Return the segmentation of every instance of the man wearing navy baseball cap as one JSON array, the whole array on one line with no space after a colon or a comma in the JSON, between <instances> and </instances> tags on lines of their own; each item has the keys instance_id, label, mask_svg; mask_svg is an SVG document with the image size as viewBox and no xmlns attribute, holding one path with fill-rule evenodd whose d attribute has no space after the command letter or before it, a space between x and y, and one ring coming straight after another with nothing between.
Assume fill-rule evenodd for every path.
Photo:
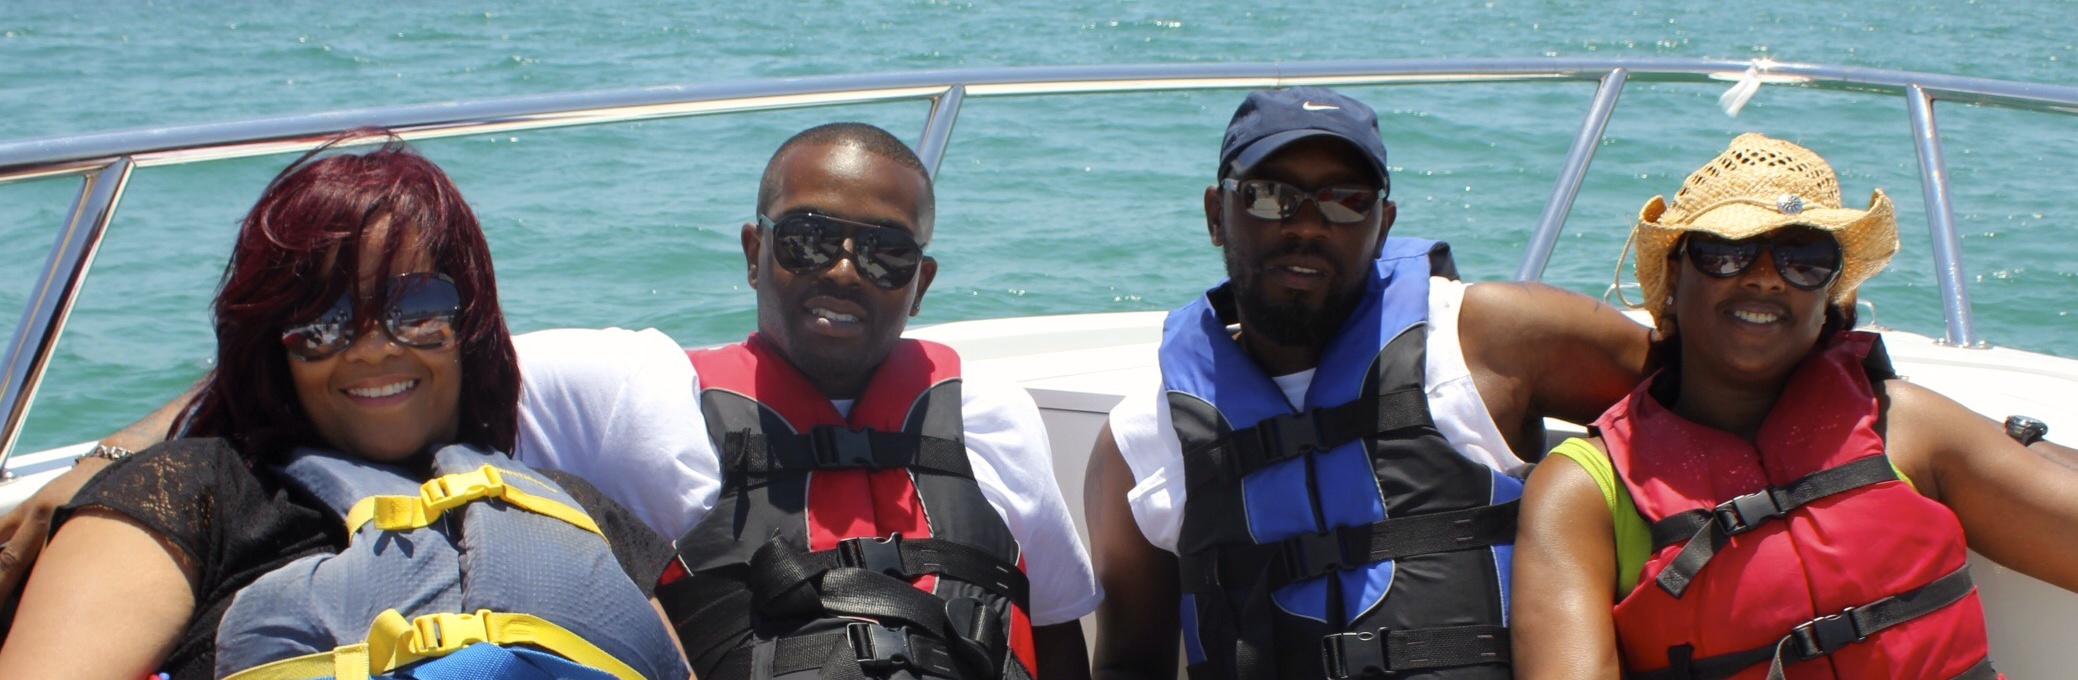
<instances>
[{"instance_id":1,"label":"man wearing navy baseball cap","mask_svg":"<svg viewBox=\"0 0 2078 680\"><path fill-rule=\"evenodd\" d=\"M1174 678L1178 631L1192 678L1509 678L1507 611L1515 513L1527 462L1543 452L1543 416L1589 423L1644 376L1650 330L1589 298L1535 283L1458 283L1447 245L1387 235L1396 220L1386 151L1372 107L1331 89L1303 87L1251 92L1224 133L1214 184L1203 193L1209 240L1222 249L1229 279L1169 315L1160 349L1161 384L1130 395L1114 409L1092 455L1085 496L1096 567L1108 599L1099 608L1095 669L1100 677Z\"/></svg>"}]
</instances>

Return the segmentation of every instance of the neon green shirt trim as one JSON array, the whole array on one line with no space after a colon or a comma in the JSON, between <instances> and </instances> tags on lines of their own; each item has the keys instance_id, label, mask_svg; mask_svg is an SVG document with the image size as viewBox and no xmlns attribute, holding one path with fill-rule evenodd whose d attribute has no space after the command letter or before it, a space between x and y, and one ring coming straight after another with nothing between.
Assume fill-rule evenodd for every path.
<instances>
[{"instance_id":1,"label":"neon green shirt trim","mask_svg":"<svg viewBox=\"0 0 2078 680\"><path fill-rule=\"evenodd\" d=\"M1651 555L1651 538L1649 526L1637 509L1632 498L1618 476L1608 455L1585 439L1569 438L1554 448L1551 453L1571 460L1587 472L1601 491L1614 524L1618 575L1616 597L1620 600L1635 588L1644 565Z\"/></svg>"},{"instance_id":2,"label":"neon green shirt trim","mask_svg":"<svg viewBox=\"0 0 2078 680\"><path fill-rule=\"evenodd\" d=\"M1645 563L1652 555L1650 526L1636 508L1634 501L1615 471L1607 453L1584 439L1570 437L1554 448L1550 453L1572 460L1588 473L1601 491L1613 521L1616 543L1618 578L1616 596L1619 601L1635 589ZM1892 463L1894 474L1916 492L1916 487L1907 476Z\"/></svg>"}]
</instances>

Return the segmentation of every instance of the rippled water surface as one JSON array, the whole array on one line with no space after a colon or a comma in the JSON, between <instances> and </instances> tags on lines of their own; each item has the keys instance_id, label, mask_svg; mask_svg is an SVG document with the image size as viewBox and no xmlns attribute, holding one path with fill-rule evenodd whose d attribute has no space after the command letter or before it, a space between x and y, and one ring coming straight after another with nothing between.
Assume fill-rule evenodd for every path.
<instances>
[{"instance_id":1,"label":"rippled water surface","mask_svg":"<svg viewBox=\"0 0 2078 680\"><path fill-rule=\"evenodd\" d=\"M960 67L1438 57L1649 56L1781 59L2078 85L2068 7L2053 0L1950 2L1812 1L1761 10L1724 2L1292 2L1274 3L834 1L798 3L228 3L0 0L0 140L418 102L710 81ZM418 147L452 172L490 231L507 312L518 331L560 326L659 326L689 345L738 338L754 323L736 232L752 212L757 169L789 133L826 120L863 119L913 137L927 106L916 102L434 140ZM938 277L918 321L1175 307L1219 276L1219 259L1204 237L1200 193L1211 177L1220 131L1240 91L968 100L939 176ZM62 343L22 444L33 449L86 438L123 424L206 371L211 353L205 308L239 216L286 157L137 171ZM1735 119L1715 108L1721 85L1635 85L1625 92L1545 278L1583 292L1602 293L1635 210L1748 129L1797 140L1825 154L1841 172L1851 206L1882 186L1898 204L1905 251L1864 290L1884 324L1938 336L1942 329L1904 104L1895 98L1768 87ZM1394 169L1399 233L1451 240L1468 279L1510 277L1594 88L1586 83L1352 89L1380 111ZM2078 357L2077 171L2078 119L1947 104L1939 110L1980 334L1996 343ZM69 178L0 186L0 309L20 309L78 185Z\"/></svg>"}]
</instances>

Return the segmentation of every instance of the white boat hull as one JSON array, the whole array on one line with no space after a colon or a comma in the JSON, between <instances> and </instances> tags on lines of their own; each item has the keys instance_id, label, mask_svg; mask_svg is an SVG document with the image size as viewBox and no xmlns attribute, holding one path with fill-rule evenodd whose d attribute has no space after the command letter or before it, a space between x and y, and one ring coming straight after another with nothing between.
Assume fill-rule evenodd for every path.
<instances>
[{"instance_id":1,"label":"white boat hull","mask_svg":"<svg viewBox=\"0 0 2078 680\"><path fill-rule=\"evenodd\" d=\"M1054 469L1086 545L1088 534L1082 510L1084 472L1092 446L1110 408L1131 391L1159 381L1156 359L1162 312L1139 312L1015 318L951 323L912 330L910 335L949 344L959 350L968 371L993 371L1012 376L1031 392L1042 410L1054 456ZM1996 421L2012 414L2031 415L2055 426L2078 427L2078 361L2002 348L1974 349L1943 346L1926 336L1895 330L1881 330L1899 375L1943 394ZM1986 610L1994 664L2010 678L2067 677L2078 665L2078 650L2060 640L2063 634L2078 629L2078 595L2008 569L1972 553L1972 572ZM1555 420L1546 422L1554 438L1582 433L1581 427Z\"/></svg>"}]
</instances>

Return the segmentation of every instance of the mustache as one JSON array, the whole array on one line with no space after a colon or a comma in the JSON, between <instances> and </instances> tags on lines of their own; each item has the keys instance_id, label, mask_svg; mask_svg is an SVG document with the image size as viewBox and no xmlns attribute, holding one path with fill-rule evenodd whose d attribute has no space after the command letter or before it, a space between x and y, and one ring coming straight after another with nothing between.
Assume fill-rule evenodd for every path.
<instances>
[{"instance_id":1,"label":"mustache","mask_svg":"<svg viewBox=\"0 0 2078 680\"><path fill-rule=\"evenodd\" d=\"M816 297L826 297L866 307L864 297L859 288L836 285L823 280L819 280L796 296L797 300L804 300Z\"/></svg>"},{"instance_id":2,"label":"mustache","mask_svg":"<svg viewBox=\"0 0 2078 680\"><path fill-rule=\"evenodd\" d=\"M1289 256L1309 256L1317 259L1325 263L1333 270L1338 270L1327 248L1321 243L1313 241L1291 243L1258 257L1254 265L1259 270L1267 268L1269 262L1276 259Z\"/></svg>"}]
</instances>

